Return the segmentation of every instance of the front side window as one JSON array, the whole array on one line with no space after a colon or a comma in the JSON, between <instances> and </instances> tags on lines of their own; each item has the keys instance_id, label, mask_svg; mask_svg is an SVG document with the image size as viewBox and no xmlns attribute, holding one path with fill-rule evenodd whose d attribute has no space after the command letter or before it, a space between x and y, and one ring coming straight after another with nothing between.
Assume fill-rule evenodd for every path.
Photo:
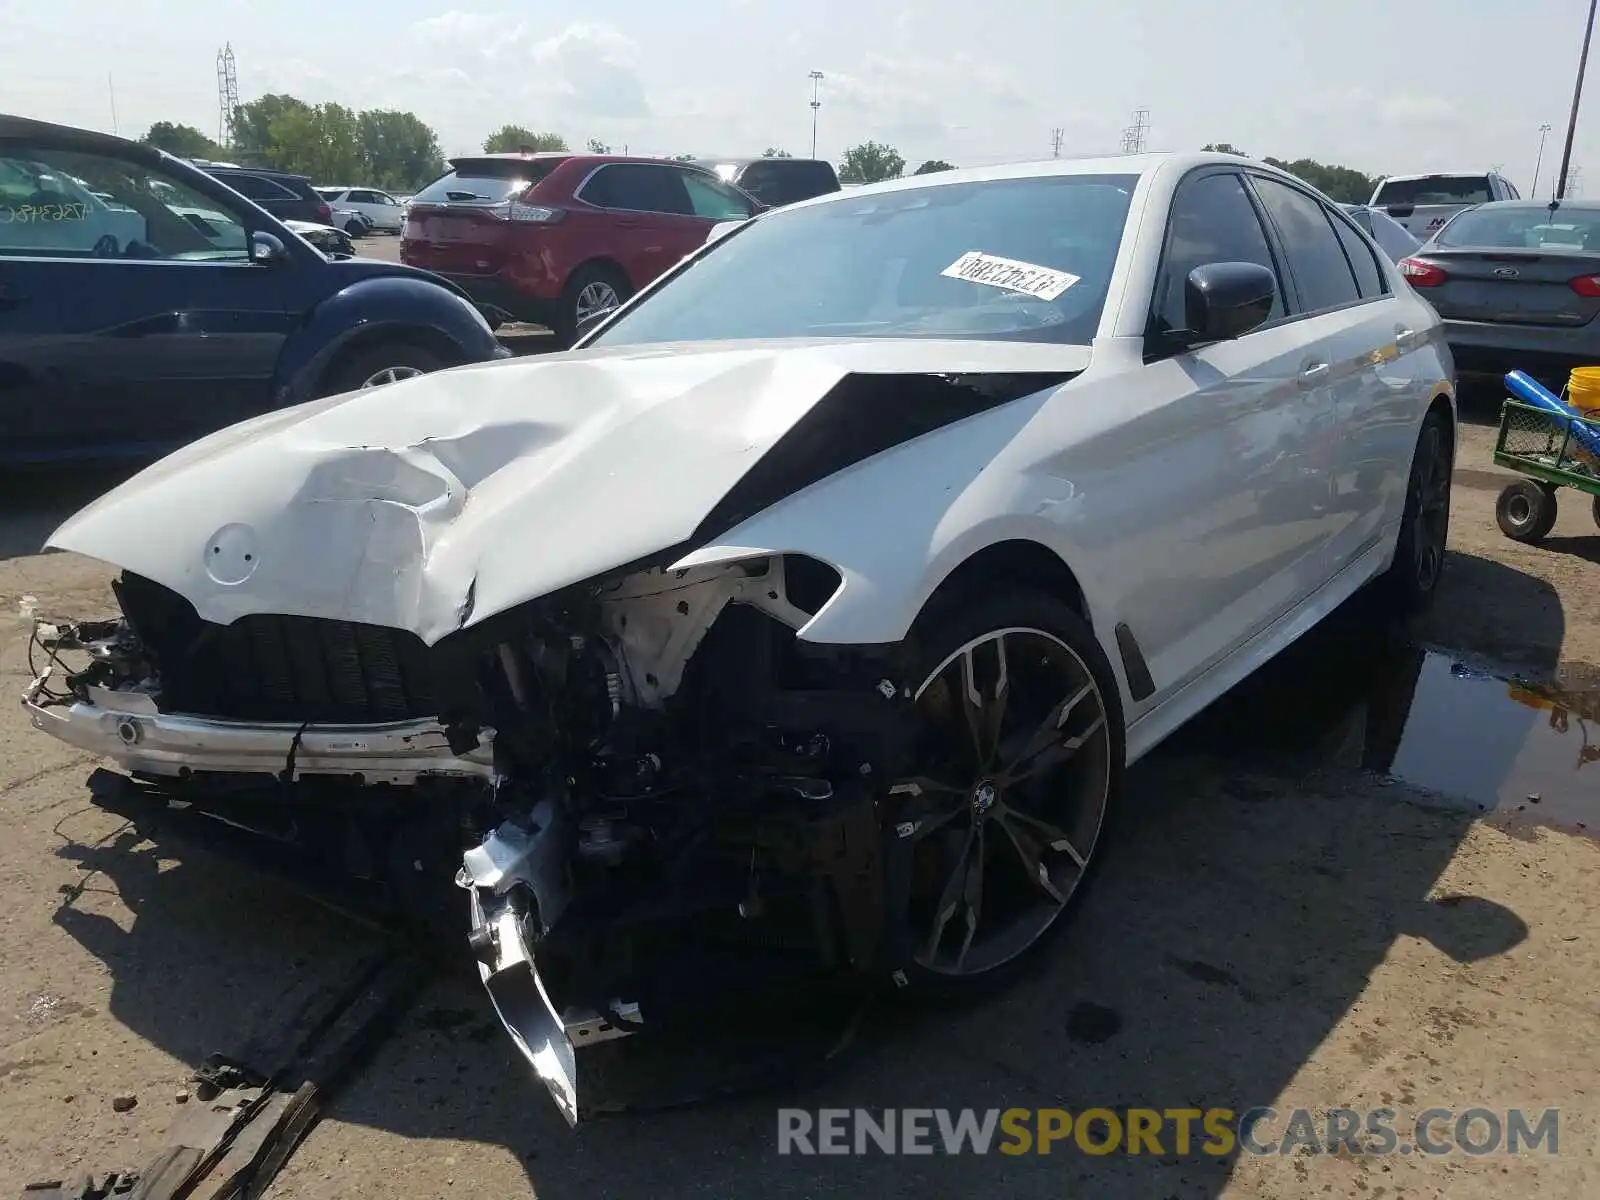
<instances>
[{"instance_id":1,"label":"front side window","mask_svg":"<svg viewBox=\"0 0 1600 1200\"><path fill-rule=\"evenodd\" d=\"M350 201L354 203L367 204L379 204L381 202L377 194L368 190L355 190L350 193Z\"/></svg>"},{"instance_id":2,"label":"front side window","mask_svg":"<svg viewBox=\"0 0 1600 1200\"><path fill-rule=\"evenodd\" d=\"M248 235L238 215L160 169L113 157L16 143L0 145L0 255L89 257L122 259L248 261Z\"/></svg>"},{"instance_id":3,"label":"front side window","mask_svg":"<svg viewBox=\"0 0 1600 1200\"><path fill-rule=\"evenodd\" d=\"M717 221L740 220L748 217L753 213L750 204L731 188L708 175L687 171L679 173L688 195L693 215Z\"/></svg>"},{"instance_id":4,"label":"front side window","mask_svg":"<svg viewBox=\"0 0 1600 1200\"><path fill-rule=\"evenodd\" d=\"M719 339L847 337L1000 339L1087 345L1096 333L1137 178L1136 174L1056 176L929 186L865 196L846 194L837 200L764 214L719 243L613 322L590 345L615 345Z\"/></svg>"},{"instance_id":5,"label":"front side window","mask_svg":"<svg viewBox=\"0 0 1600 1200\"><path fill-rule=\"evenodd\" d=\"M1182 182L1173 201L1163 262L1158 278L1153 308L1157 332L1177 331L1187 327L1186 284L1189 273L1199 266L1222 262L1243 262L1261 265L1279 275L1269 244L1255 208L1236 173L1216 173ZM1276 289L1269 320L1281 319L1286 312L1281 285Z\"/></svg>"},{"instance_id":6,"label":"front side window","mask_svg":"<svg viewBox=\"0 0 1600 1200\"><path fill-rule=\"evenodd\" d=\"M1314 313L1356 301L1360 296L1355 277L1327 213L1321 203L1295 188L1271 179L1257 177L1254 182L1256 190L1281 237L1289 268L1298 290L1303 312Z\"/></svg>"}]
</instances>

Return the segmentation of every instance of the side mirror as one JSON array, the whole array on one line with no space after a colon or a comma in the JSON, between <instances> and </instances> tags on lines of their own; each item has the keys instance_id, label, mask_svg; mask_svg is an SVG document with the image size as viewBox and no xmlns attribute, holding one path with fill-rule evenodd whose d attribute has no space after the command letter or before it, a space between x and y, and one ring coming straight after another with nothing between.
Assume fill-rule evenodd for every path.
<instances>
[{"instance_id":1,"label":"side mirror","mask_svg":"<svg viewBox=\"0 0 1600 1200\"><path fill-rule=\"evenodd\" d=\"M1404 218L1412 216L1416 208L1414 204L1391 204L1384 207L1386 214L1393 218Z\"/></svg>"},{"instance_id":2,"label":"side mirror","mask_svg":"<svg viewBox=\"0 0 1600 1200\"><path fill-rule=\"evenodd\" d=\"M288 253L283 241L273 234L266 232L255 232L250 235L250 261L256 265L273 266L287 262Z\"/></svg>"},{"instance_id":3,"label":"side mirror","mask_svg":"<svg viewBox=\"0 0 1600 1200\"><path fill-rule=\"evenodd\" d=\"M1239 337L1260 326L1271 314L1277 289L1277 281L1274 272L1258 264L1241 262L1219 262L1197 266L1187 275L1185 286L1185 311L1188 340L1195 343L1227 340Z\"/></svg>"},{"instance_id":4,"label":"side mirror","mask_svg":"<svg viewBox=\"0 0 1600 1200\"><path fill-rule=\"evenodd\" d=\"M708 232L705 244L710 244L732 232L743 224L744 220L728 220L715 223Z\"/></svg>"}]
</instances>

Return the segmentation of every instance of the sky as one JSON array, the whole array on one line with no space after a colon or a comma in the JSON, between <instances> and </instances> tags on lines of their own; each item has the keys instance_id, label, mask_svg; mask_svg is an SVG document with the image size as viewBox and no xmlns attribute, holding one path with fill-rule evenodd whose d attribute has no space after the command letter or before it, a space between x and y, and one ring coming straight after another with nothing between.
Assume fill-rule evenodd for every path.
<instances>
[{"instance_id":1,"label":"sky","mask_svg":"<svg viewBox=\"0 0 1600 1200\"><path fill-rule=\"evenodd\" d=\"M1559 162L1587 9L1586 0L1321 0L1241 0L1205 5L1176 0L766 0L583 0L583 4L530 0L386 0L381 4L294 0L75 0L69 5L0 0L0 111L136 136L161 119L218 130L216 52L231 42L242 100L277 91L353 107L410 109L436 129L446 155L474 152L488 132L507 122L561 133L576 147L593 137L644 154L736 155L776 146L802 156L812 151L811 70L822 71L816 152L836 162L848 146L870 139L894 145L911 167L930 158L967 166L1048 157L1058 128L1065 156L1116 152L1137 108L1149 110L1148 149L1190 149L1225 140L1254 155L1341 163L1374 174L1498 167L1528 194L1544 122L1551 125L1540 174L1543 194ZM1600 80L1594 80L1580 115L1572 162L1594 172L1589 194L1600 195Z\"/></svg>"}]
</instances>

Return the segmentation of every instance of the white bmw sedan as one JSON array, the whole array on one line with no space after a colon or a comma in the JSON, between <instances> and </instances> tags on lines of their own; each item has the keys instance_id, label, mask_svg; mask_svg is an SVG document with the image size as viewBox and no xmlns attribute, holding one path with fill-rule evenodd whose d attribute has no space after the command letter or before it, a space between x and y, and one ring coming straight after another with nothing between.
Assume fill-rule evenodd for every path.
<instances>
[{"instance_id":1,"label":"white bmw sedan","mask_svg":"<svg viewBox=\"0 0 1600 1200\"><path fill-rule=\"evenodd\" d=\"M1444 564L1455 434L1452 364L1435 314L1340 207L1284 173L1230 156L1190 153L956 171L846 191L756 216L683 261L561 355L456 369L271 414L183 449L67 521L49 542L121 567L119 620L41 632L55 656L88 649L82 669L36 680L26 699L36 725L238 825L281 804L328 805L367 825L403 875L422 866L469 892L474 956L500 1016L571 1120L587 1111L579 1080L589 1044L696 1019L718 995L843 972L939 992L1002 981L1061 925L1098 855L1126 767L1370 582L1404 613L1431 600Z\"/></svg>"}]
</instances>

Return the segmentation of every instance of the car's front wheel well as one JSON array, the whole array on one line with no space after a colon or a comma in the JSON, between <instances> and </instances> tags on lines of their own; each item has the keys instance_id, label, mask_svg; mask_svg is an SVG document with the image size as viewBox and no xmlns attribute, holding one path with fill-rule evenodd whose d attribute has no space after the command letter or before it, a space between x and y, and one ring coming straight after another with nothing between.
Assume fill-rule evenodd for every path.
<instances>
[{"instance_id":1,"label":"car's front wheel well","mask_svg":"<svg viewBox=\"0 0 1600 1200\"><path fill-rule=\"evenodd\" d=\"M321 373L321 382L324 386L337 377L348 364L380 346L396 345L417 347L426 351L448 366L459 365L462 361L460 349L449 337L438 330L424 326L390 327L370 329L360 332L341 345L336 353L329 358Z\"/></svg>"},{"instance_id":2,"label":"car's front wheel well","mask_svg":"<svg viewBox=\"0 0 1600 1200\"><path fill-rule=\"evenodd\" d=\"M1457 430L1454 410L1449 397L1445 392L1438 392L1431 401L1425 416L1438 412L1444 422L1449 440L1449 444L1453 447L1456 443Z\"/></svg>"},{"instance_id":3,"label":"car's front wheel well","mask_svg":"<svg viewBox=\"0 0 1600 1200\"><path fill-rule=\"evenodd\" d=\"M1076 614L1092 625L1092 620L1082 587L1073 571L1056 553L1038 542L1024 539L1013 539L992 544L969 557L944 578L931 596L926 607L940 606L956 598L968 599L1007 585L1019 585L1051 596L1070 606Z\"/></svg>"}]
</instances>

